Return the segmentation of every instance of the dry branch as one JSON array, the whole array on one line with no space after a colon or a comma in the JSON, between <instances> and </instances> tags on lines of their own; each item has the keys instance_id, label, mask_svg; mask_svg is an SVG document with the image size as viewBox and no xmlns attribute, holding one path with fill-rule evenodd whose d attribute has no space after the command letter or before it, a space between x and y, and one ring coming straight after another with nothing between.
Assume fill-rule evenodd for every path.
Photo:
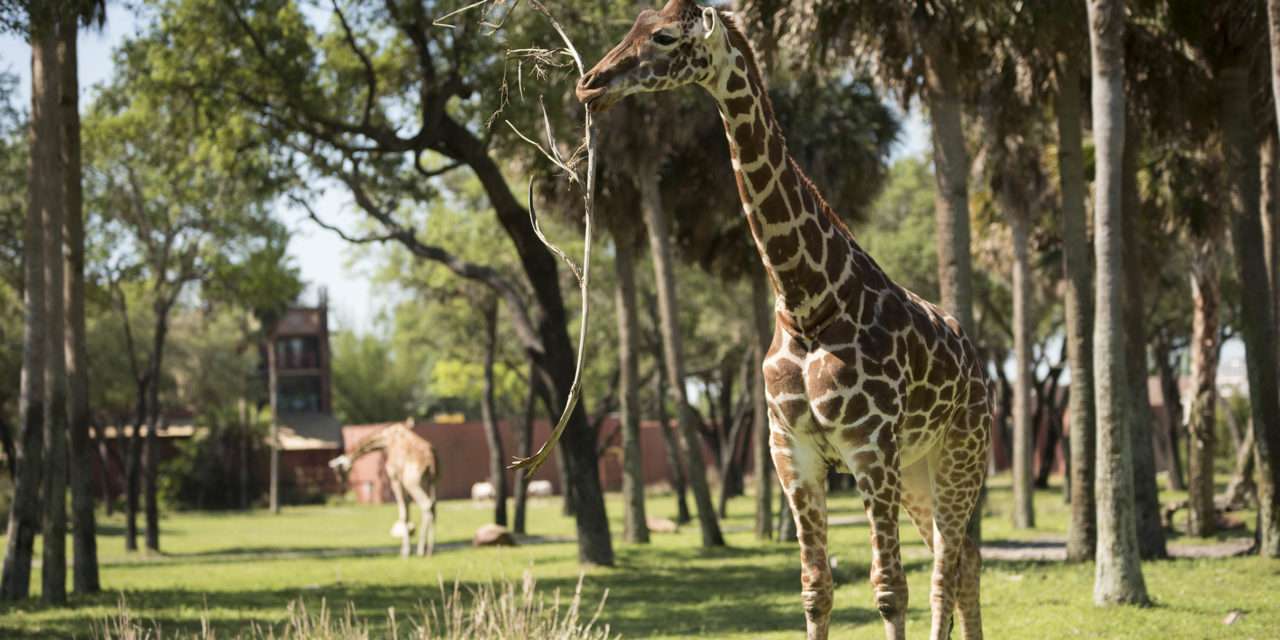
<instances>
[{"instance_id":1,"label":"dry branch","mask_svg":"<svg viewBox=\"0 0 1280 640\"><path fill-rule=\"evenodd\" d=\"M579 336L574 376L565 407L547 442L532 457L516 459L510 468L526 468L525 478L531 476L546 460L561 436L575 410L581 394L581 377L583 368L590 306L589 302L590 268L594 214L594 196L596 177L596 139L594 135L592 115L589 109L584 109L584 123L585 139L583 145L587 151L587 173L583 188L584 210L584 246L582 266L580 274L566 254L546 239L538 227L533 202L532 182L530 183L529 208L532 223L539 238L548 248L568 263L579 283L582 302L582 317L579 328ZM567 52L573 59L580 77L586 73L578 51L558 21L539 0L529 0L532 7L548 19L565 44ZM581 183L571 163L565 161L560 155L545 107L543 105L543 119L548 141L549 150L543 150L544 154L564 170L572 181Z\"/></svg>"}]
</instances>

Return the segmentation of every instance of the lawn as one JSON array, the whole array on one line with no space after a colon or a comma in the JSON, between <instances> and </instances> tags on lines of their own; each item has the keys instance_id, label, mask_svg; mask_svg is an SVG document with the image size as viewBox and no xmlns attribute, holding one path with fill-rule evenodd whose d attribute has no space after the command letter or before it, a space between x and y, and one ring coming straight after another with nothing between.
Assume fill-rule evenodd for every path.
<instances>
[{"instance_id":1,"label":"lawn","mask_svg":"<svg viewBox=\"0 0 1280 640\"><path fill-rule=\"evenodd\" d=\"M490 510L462 501L441 504L437 554L429 559L400 560L388 531L394 517L393 507L345 505L286 509L281 515L174 513L162 520L162 556L144 557L124 554L119 517L101 522L102 580L110 592L91 598L74 598L71 609L46 609L32 603L0 610L0 637L86 637L125 600L134 617L153 621L165 632L198 631L202 617L220 631L283 623L290 600L341 608L349 602L375 629L384 624L389 607L407 613L440 598L440 584L471 586L506 577L517 579L530 568L542 590L571 593L579 575L571 521L561 515L558 499L533 503L530 513L531 532L551 541L503 549L472 549L465 546L474 530L488 519ZM1152 561L1142 566L1155 606L1146 608L1097 609L1091 603L1093 566L1046 562L986 560L982 592L986 633L993 638L1275 638L1280 635L1280 561L1246 558ZM804 633L799 601L798 557L794 545L756 541L749 531L752 505L748 497L731 502L726 526L729 548L703 551L695 523L676 534L655 535L652 545L617 544L617 567L585 569L585 600L592 606L609 590L602 620L625 637L793 638ZM831 548L837 563L833 638L883 638L867 582L869 554L866 525L850 524L832 529ZM1009 528L1007 478L995 479L984 527L986 542L1000 544L1063 537L1067 512L1057 489L1037 494L1038 529L1014 532ZM927 634L929 563L912 526L902 527L911 596L909 627L915 638ZM831 501L833 515L852 516L862 513L855 495L839 495ZM671 516L674 504L670 496L652 496L647 504L652 515ZM609 510L615 534L621 530L621 502L610 495ZM1174 537L1174 545L1214 542ZM1228 627L1223 620L1233 611L1244 615Z\"/></svg>"}]
</instances>

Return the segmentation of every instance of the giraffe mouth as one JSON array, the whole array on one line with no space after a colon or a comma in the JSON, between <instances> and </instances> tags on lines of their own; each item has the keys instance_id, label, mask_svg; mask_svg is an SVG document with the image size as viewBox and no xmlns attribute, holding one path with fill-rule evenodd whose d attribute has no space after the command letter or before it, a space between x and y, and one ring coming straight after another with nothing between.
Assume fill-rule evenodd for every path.
<instances>
[{"instance_id":1,"label":"giraffe mouth","mask_svg":"<svg viewBox=\"0 0 1280 640\"><path fill-rule=\"evenodd\" d=\"M622 96L616 92L609 92L609 86L607 86L590 89L586 89L580 88L576 91L577 97L586 107L591 113L600 113L605 111L612 107L620 100Z\"/></svg>"}]
</instances>

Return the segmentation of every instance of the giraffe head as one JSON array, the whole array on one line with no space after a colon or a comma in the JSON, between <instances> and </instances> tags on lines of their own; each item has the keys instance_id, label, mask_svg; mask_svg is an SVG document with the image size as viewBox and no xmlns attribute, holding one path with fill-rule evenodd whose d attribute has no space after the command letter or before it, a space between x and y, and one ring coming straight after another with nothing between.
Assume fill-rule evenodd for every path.
<instances>
[{"instance_id":1,"label":"giraffe head","mask_svg":"<svg viewBox=\"0 0 1280 640\"><path fill-rule=\"evenodd\" d=\"M576 96L593 111L603 111L627 96L635 93L664 91L695 83L707 85L714 79L718 63L723 60L723 38L717 37L723 29L722 18L716 9L699 5L695 0L670 0L661 11L646 10L641 13L625 38L585 75L578 81Z\"/></svg>"}]
</instances>

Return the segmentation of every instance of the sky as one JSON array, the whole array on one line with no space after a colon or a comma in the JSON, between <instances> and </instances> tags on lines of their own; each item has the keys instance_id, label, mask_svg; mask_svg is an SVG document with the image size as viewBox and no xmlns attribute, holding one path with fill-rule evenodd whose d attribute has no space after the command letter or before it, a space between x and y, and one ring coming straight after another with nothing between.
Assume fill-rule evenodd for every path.
<instances>
[{"instance_id":1,"label":"sky","mask_svg":"<svg viewBox=\"0 0 1280 640\"><path fill-rule=\"evenodd\" d=\"M289 252L296 262L312 296L321 286L328 291L333 326L365 332L377 329L377 318L395 299L394 292L371 289L369 274L373 266L367 257L362 259L360 250L349 245L330 232L318 227L301 211L281 205L280 215L292 230ZM109 3L107 24L101 31L82 30L79 39L79 75L81 86L81 104L87 104L95 94L94 87L110 79L113 69L112 49L140 27L132 12L117 3ZM0 36L0 69L19 75L18 99L24 104L29 100L29 78L30 48L23 39L6 34ZM929 129L919 113L907 113L903 134L894 154L895 158L924 152L929 146ZM313 206L327 222L339 224L354 217L348 200L339 193L330 192Z\"/></svg>"}]
</instances>

